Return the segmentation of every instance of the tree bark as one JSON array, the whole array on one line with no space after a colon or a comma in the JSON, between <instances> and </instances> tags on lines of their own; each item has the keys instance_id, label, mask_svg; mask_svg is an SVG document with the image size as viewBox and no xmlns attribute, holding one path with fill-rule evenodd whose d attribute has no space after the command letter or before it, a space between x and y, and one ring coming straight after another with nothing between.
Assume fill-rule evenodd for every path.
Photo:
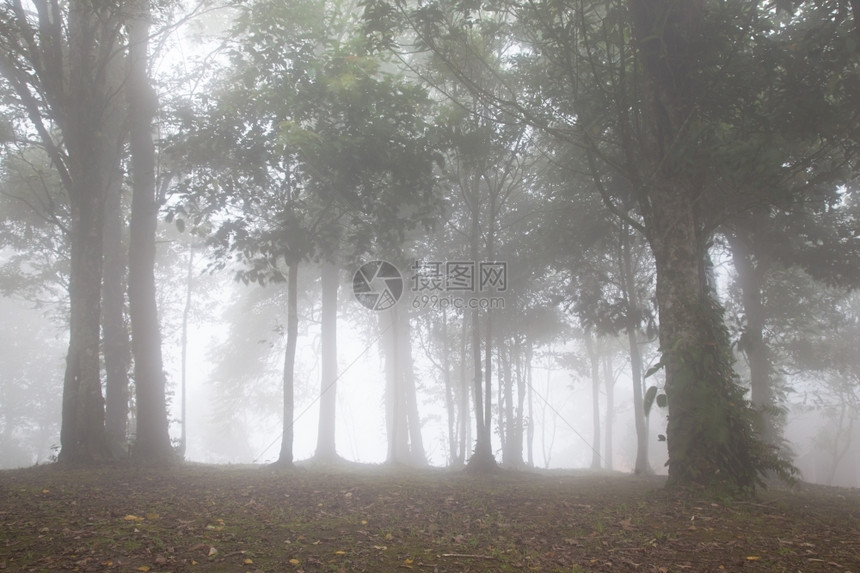
<instances>
[{"instance_id":1,"label":"tree bark","mask_svg":"<svg viewBox=\"0 0 860 573\"><path fill-rule=\"evenodd\" d=\"M604 435L605 453L604 457L605 463L605 469L612 470L614 457L613 446L614 404L614 389L615 381L611 355L607 352L602 358L603 363L604 383L606 394L606 404L604 422L605 431Z\"/></svg>"},{"instance_id":2,"label":"tree bark","mask_svg":"<svg viewBox=\"0 0 860 573\"><path fill-rule=\"evenodd\" d=\"M641 306L636 285L634 264L631 248L631 237L628 225L622 225L621 232L621 262L622 266L621 271L623 289L627 304L627 320L626 331L628 342L631 365L631 374L633 389L634 421L637 440L637 450L633 473L647 475L653 473L649 460L648 451L648 422L644 410L643 371L643 361L638 339L640 329L639 318L639 310Z\"/></svg>"},{"instance_id":3,"label":"tree bark","mask_svg":"<svg viewBox=\"0 0 860 573\"><path fill-rule=\"evenodd\" d=\"M123 215L121 178L118 173L112 180L112 184L107 196L105 225L104 272L102 289L103 309L103 346L105 371L106 431L108 445L113 456L119 458L126 457L128 450L129 377L131 358L129 334L126 324L126 311L125 302L127 259L123 237L124 219Z\"/></svg>"},{"instance_id":4,"label":"tree bark","mask_svg":"<svg viewBox=\"0 0 860 573\"><path fill-rule=\"evenodd\" d=\"M586 333L585 341L590 363L590 370L592 386L592 409L593 435L591 447L592 451L591 469L601 469L601 458L599 453L601 440L600 421L599 395L600 381L600 355L597 345L596 337L590 333Z\"/></svg>"},{"instance_id":5,"label":"tree bark","mask_svg":"<svg viewBox=\"0 0 860 573\"><path fill-rule=\"evenodd\" d=\"M337 266L325 260L322 264L321 279L322 303L321 316L321 373L320 408L317 443L315 457L325 461L332 461L338 458L336 448L336 416L338 367L337 358L337 304L339 284L339 270Z\"/></svg>"},{"instance_id":6,"label":"tree bark","mask_svg":"<svg viewBox=\"0 0 860 573\"><path fill-rule=\"evenodd\" d=\"M294 416L294 377L298 330L298 312L297 299L299 260L296 256L287 260L288 269L287 282L288 293L287 308L286 343L283 376L283 422L281 448L276 466L287 467L293 466Z\"/></svg>"},{"instance_id":7,"label":"tree bark","mask_svg":"<svg viewBox=\"0 0 860 573\"><path fill-rule=\"evenodd\" d=\"M129 44L128 113L133 187L129 251L129 298L134 364L137 416L137 428L133 457L151 462L169 463L173 455L169 436L160 328L156 298L155 273L156 244L155 240L159 207L156 195L155 174L155 151L152 137L153 121L157 108L157 97L149 81L148 56L150 21L148 0L139 0L131 6L127 26Z\"/></svg>"},{"instance_id":8,"label":"tree bark","mask_svg":"<svg viewBox=\"0 0 860 573\"><path fill-rule=\"evenodd\" d=\"M776 446L778 441L778 433L773 413L775 405L772 385L769 349L764 339L765 312L762 299L762 291L768 266L766 262L754 256L751 248L755 237L749 232L737 227L734 232L727 234L732 254L732 260L740 283L744 314L746 319L739 345L740 350L746 355L750 372L751 404L760 411L762 426L762 437L770 444Z\"/></svg>"},{"instance_id":9,"label":"tree bark","mask_svg":"<svg viewBox=\"0 0 860 573\"><path fill-rule=\"evenodd\" d=\"M58 77L40 77L63 134L68 156L68 186L71 216L70 243L71 256L69 284L70 308L70 339L63 387L60 461L75 463L100 462L111 458L105 434L105 415L100 376L100 334L104 215L105 203L111 177L118 163L120 124L116 98L119 60L117 40L118 19L111 6L86 0L74 0L69 3L68 36L68 70L65 75L54 53L44 56L58 67L55 72L68 79L66 87L58 87ZM61 22L52 22L60 35Z\"/></svg>"}]
</instances>

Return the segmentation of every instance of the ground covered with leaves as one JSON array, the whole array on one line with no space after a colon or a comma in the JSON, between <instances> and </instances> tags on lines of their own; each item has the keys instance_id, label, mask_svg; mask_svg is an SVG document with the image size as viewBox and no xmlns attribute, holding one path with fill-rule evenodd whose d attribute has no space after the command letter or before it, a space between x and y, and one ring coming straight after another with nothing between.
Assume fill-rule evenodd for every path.
<instances>
[{"instance_id":1,"label":"ground covered with leaves","mask_svg":"<svg viewBox=\"0 0 860 573\"><path fill-rule=\"evenodd\" d=\"M384 468L299 468L287 470L187 465L162 470L125 466L66 470L55 466L0 472L0 571L273 572L330 571L561 571L852 571L860 573L860 491L809 486L763 492L753 501L734 501L665 493L662 478L583 472L534 473L501 471L485 476L439 470L400 471Z\"/></svg>"}]
</instances>

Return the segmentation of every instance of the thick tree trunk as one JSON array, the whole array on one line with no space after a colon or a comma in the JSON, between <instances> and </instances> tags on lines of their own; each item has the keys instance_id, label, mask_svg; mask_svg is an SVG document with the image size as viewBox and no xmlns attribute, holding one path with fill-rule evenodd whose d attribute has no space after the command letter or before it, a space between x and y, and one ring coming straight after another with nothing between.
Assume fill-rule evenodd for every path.
<instances>
[{"instance_id":1,"label":"thick tree trunk","mask_svg":"<svg viewBox=\"0 0 860 573\"><path fill-rule=\"evenodd\" d=\"M155 151L152 136L153 120L157 107L157 97L149 82L148 57L150 18L147 0L140 0L132 7L127 24L129 44L129 60L128 99L133 192L130 228L129 259L129 298L134 364L137 416L137 430L133 453L136 458L150 461L169 462L173 454L169 437L160 328L156 298L155 273L156 244L155 239L159 206L156 197L155 174Z\"/></svg>"},{"instance_id":2,"label":"thick tree trunk","mask_svg":"<svg viewBox=\"0 0 860 573\"><path fill-rule=\"evenodd\" d=\"M106 197L118 158L119 122L115 98L119 88L112 83L117 79L117 21L110 5L95 4L87 0L74 0L69 4L68 37L68 85L65 91L55 90L59 77L42 78L49 97L62 130L68 154L68 180L71 217L70 244L71 255L69 285L70 307L70 340L63 387L60 461L74 463L103 461L110 458L105 432L105 415L100 376L100 335L104 216Z\"/></svg>"},{"instance_id":3,"label":"thick tree trunk","mask_svg":"<svg viewBox=\"0 0 860 573\"><path fill-rule=\"evenodd\" d=\"M124 222L121 191L121 178L118 173L113 180L107 198L106 207L104 261L104 275L102 288L103 310L103 342L105 373L106 431L108 445L113 456L119 458L126 457L128 449L129 377L131 356L129 335L125 320L126 315L125 308L127 257L124 247L123 232Z\"/></svg>"},{"instance_id":4,"label":"thick tree trunk","mask_svg":"<svg viewBox=\"0 0 860 573\"><path fill-rule=\"evenodd\" d=\"M70 296L70 339L63 390L60 461L74 463L101 462L111 458L107 443L104 424L105 415L100 376L100 315L102 260L102 213L105 183L93 180L89 192L81 190L82 197L71 205L72 218L71 231L71 264L69 290ZM93 174L86 178L79 174L78 181L97 179L94 168Z\"/></svg>"},{"instance_id":5,"label":"thick tree trunk","mask_svg":"<svg viewBox=\"0 0 860 573\"><path fill-rule=\"evenodd\" d=\"M321 375L320 408L317 443L315 457L322 460L329 461L337 459L336 442L336 416L338 367L337 358L337 304L339 284L339 270L337 266L325 260L322 264L321 281L322 300L321 319Z\"/></svg>"},{"instance_id":6,"label":"thick tree trunk","mask_svg":"<svg viewBox=\"0 0 860 573\"><path fill-rule=\"evenodd\" d=\"M746 407L734 380L728 337L722 322L722 310L712 297L704 262L707 255L707 240L696 221L693 194L684 186L675 187L668 185L651 193L653 212L649 236L657 267L657 298L660 315L660 341L665 369L669 418L667 432L670 486L695 484L727 488L736 491L754 487L756 472L750 450L751 442L744 411Z\"/></svg>"},{"instance_id":7,"label":"thick tree trunk","mask_svg":"<svg viewBox=\"0 0 860 573\"><path fill-rule=\"evenodd\" d=\"M287 259L288 270L287 281L288 295L287 308L286 343L283 376L283 425L281 446L277 466L288 467L293 466L294 416L294 377L298 330L298 310L297 299L299 262L298 258Z\"/></svg>"}]
</instances>

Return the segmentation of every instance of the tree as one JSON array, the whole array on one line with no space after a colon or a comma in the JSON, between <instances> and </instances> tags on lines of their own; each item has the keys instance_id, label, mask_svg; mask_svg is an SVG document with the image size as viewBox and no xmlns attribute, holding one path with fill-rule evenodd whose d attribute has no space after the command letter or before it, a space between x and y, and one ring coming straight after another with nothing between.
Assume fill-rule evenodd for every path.
<instances>
[{"instance_id":1,"label":"tree","mask_svg":"<svg viewBox=\"0 0 860 573\"><path fill-rule=\"evenodd\" d=\"M727 334L708 277L707 255L712 236L720 224L753 205L772 204L778 196L803 194L814 180L838 181L846 161L852 160L854 136L844 119L857 117L856 99L847 72L853 64L850 51L825 50L825 46L845 46L844 38L855 31L838 3L803 2L795 14L776 26L773 15L752 1L731 3L631 0L626 2L510 3L483 10L434 2L404 16L422 43L441 56L478 97L582 152L589 165L594 186L610 211L644 233L653 254L657 271L656 297L660 314L660 339L669 408L669 486L702 485L738 492L754 489L758 472L785 467L755 435L752 416L733 374ZM531 90L510 89L503 95L485 88L456 57L468 29L497 25L496 13L502 13L519 44L509 61L529 76ZM371 32L385 34L388 25L378 16L389 15L395 23L404 21L396 6L373 2ZM610 187L607 176L621 180L625 185ZM827 56L819 66L811 62L824 52Z\"/></svg>"},{"instance_id":2,"label":"tree","mask_svg":"<svg viewBox=\"0 0 860 573\"><path fill-rule=\"evenodd\" d=\"M136 436L133 452L134 457L142 460L162 462L170 461L173 453L169 438L160 329L156 299L155 270L156 246L155 242L159 205L156 193L155 149L152 137L153 119L157 110L157 96L149 81L148 54L151 19L149 0L138 0L128 4L128 13L124 15L128 34L128 115L132 180L132 201L129 249L129 310L131 321L137 415Z\"/></svg>"},{"instance_id":3,"label":"tree","mask_svg":"<svg viewBox=\"0 0 860 573\"><path fill-rule=\"evenodd\" d=\"M263 1L244 7L234 33L240 40L230 51L230 66L214 80L213 91L200 100L198 109L177 109L180 133L172 149L189 161L179 186L186 202L176 212L191 211L199 222L218 212L218 225L210 239L222 268L232 253L246 266L238 275L245 282L294 282L300 264L310 261L354 260L375 245L398 245L407 227L430 221L430 211L437 207L432 169L437 159L423 114L428 103L425 91L388 72L384 63L372 55L350 27L354 20L345 6L315 2L285 4ZM320 456L334 456L334 383L337 371L332 342L336 323L337 273L328 269L325 282L326 366L321 385ZM293 355L285 357L284 426L281 464L291 464ZM295 332L298 311L289 296L287 334ZM294 353L295 345L288 337L287 353Z\"/></svg>"},{"instance_id":4,"label":"tree","mask_svg":"<svg viewBox=\"0 0 860 573\"><path fill-rule=\"evenodd\" d=\"M71 225L69 229L70 255L69 299L70 303L70 338L63 394L60 460L72 462L102 461L110 458L104 430L104 403L101 389L99 357L104 208L111 178L116 175L119 158L122 123L122 106L117 97L122 91L124 56L119 32L123 17L120 6L81 0L73 0L66 5L48 0L33 2L34 11L29 11L18 0L11 0L2 6L3 43L0 55L0 73L15 94L17 106L25 112L33 131L50 157L69 196Z\"/></svg>"}]
</instances>

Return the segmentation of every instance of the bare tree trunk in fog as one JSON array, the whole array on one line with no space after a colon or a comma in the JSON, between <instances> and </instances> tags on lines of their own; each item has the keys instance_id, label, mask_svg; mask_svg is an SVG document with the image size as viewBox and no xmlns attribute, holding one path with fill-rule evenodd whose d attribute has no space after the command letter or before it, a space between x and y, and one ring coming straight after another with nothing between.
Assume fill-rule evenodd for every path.
<instances>
[{"instance_id":1,"label":"bare tree trunk in fog","mask_svg":"<svg viewBox=\"0 0 860 573\"><path fill-rule=\"evenodd\" d=\"M450 348L448 332L448 321L447 310L443 306L441 318L441 345L442 361L441 365L445 392L445 398L446 416L448 440L448 465L454 465L457 458L457 435L455 391L451 371L451 365Z\"/></svg>"},{"instance_id":2,"label":"bare tree trunk in fog","mask_svg":"<svg viewBox=\"0 0 860 573\"><path fill-rule=\"evenodd\" d=\"M186 294L182 318L181 343L181 413L180 417L181 425L181 433L179 449L179 454L180 458L184 459L187 447L187 367L188 333L192 302L194 253L193 246L189 244L188 251L188 259L186 281Z\"/></svg>"},{"instance_id":3,"label":"bare tree trunk in fog","mask_svg":"<svg viewBox=\"0 0 860 573\"><path fill-rule=\"evenodd\" d=\"M732 255L732 261L735 268L740 286L746 323L738 346L746 357L750 372L750 399L754 407L759 410L762 422L762 436L770 445L778 445L779 438L773 411L775 405L772 386L769 350L763 337L765 314L762 298L762 290L769 265L763 257L752 252L751 246L755 240L755 222L756 218L755 213L751 222L752 228L745 228L742 224L736 225L733 233L727 233Z\"/></svg>"},{"instance_id":4,"label":"bare tree trunk in fog","mask_svg":"<svg viewBox=\"0 0 860 573\"><path fill-rule=\"evenodd\" d=\"M386 405L386 422L388 443L387 462L391 464L409 464L409 430L407 422L406 407L402 381L398 340L400 336L400 326L397 314L400 310L396 304L389 309L379 313L379 324L383 332L383 349L385 357L386 385L385 401Z\"/></svg>"},{"instance_id":5,"label":"bare tree trunk in fog","mask_svg":"<svg viewBox=\"0 0 860 573\"><path fill-rule=\"evenodd\" d=\"M458 408L459 436L459 446L457 454L457 462L459 466L465 464L467 450L472 441L471 430L470 387L471 388L468 377L468 365L467 361L468 351L468 323L465 312L463 315L461 334L460 359L459 363L460 367L460 371L458 388L459 404Z\"/></svg>"},{"instance_id":6,"label":"bare tree trunk in fog","mask_svg":"<svg viewBox=\"0 0 860 573\"><path fill-rule=\"evenodd\" d=\"M494 464L491 441L491 417L486 414L485 401L489 407L491 400L490 390L485 391L482 385L482 369L480 323L480 310L476 308L471 310L471 352L473 364L473 387L474 405L476 417L476 441L475 450L468 463L479 468ZM470 254L473 262L477 261L479 254L480 231L479 206L475 197L470 205L472 215L471 220ZM486 343L489 349L489 322ZM477 191L473 191L473 195L477 196Z\"/></svg>"},{"instance_id":7,"label":"bare tree trunk in fog","mask_svg":"<svg viewBox=\"0 0 860 573\"><path fill-rule=\"evenodd\" d=\"M121 175L117 173L111 181L105 205L105 220L104 273L102 286L103 322L102 328L105 370L105 427L108 445L111 452L117 458L126 457L128 449L129 379L128 373L131 362L131 355L129 335L125 320L125 299L127 260L123 237L124 219L123 215Z\"/></svg>"},{"instance_id":8,"label":"bare tree trunk in fog","mask_svg":"<svg viewBox=\"0 0 860 573\"><path fill-rule=\"evenodd\" d=\"M526 373L524 369L528 367L523 365L523 341L518 338L516 344L515 363L515 367L517 386L517 395L516 426L515 424L517 445L516 450L516 462L520 467L526 464L523 458L525 419L524 421L525 413L524 409L526 393L525 380Z\"/></svg>"},{"instance_id":9,"label":"bare tree trunk in fog","mask_svg":"<svg viewBox=\"0 0 860 573\"><path fill-rule=\"evenodd\" d=\"M603 357L604 384L606 391L605 435L604 441L605 445L605 469L613 470L613 435L614 413L614 392L615 378L614 374L611 354L607 353Z\"/></svg>"},{"instance_id":10,"label":"bare tree trunk in fog","mask_svg":"<svg viewBox=\"0 0 860 573\"><path fill-rule=\"evenodd\" d=\"M534 439L535 435L534 426L533 384L533 369L532 365L533 353L533 347L530 342L526 347L525 365L526 369L526 386L528 414L526 419L527 429L527 463L529 467L535 468L534 457Z\"/></svg>"},{"instance_id":11,"label":"bare tree trunk in fog","mask_svg":"<svg viewBox=\"0 0 860 573\"><path fill-rule=\"evenodd\" d=\"M156 252L155 239L159 206L156 194L155 165L155 150L152 136L153 122L158 103L156 94L150 83L148 68L148 53L151 18L148 0L139 0L131 5L127 23L128 41L129 74L127 94L129 114L129 130L133 186L129 250L129 296L136 393L137 427L133 454L136 458L167 463L172 456L165 397L165 376L163 364L154 272Z\"/></svg>"},{"instance_id":12,"label":"bare tree trunk in fog","mask_svg":"<svg viewBox=\"0 0 860 573\"><path fill-rule=\"evenodd\" d=\"M404 412L406 416L409 434L410 460L411 465L420 466L427 463L421 430L422 426L418 407L416 383L412 353L411 334L411 327L409 319L409 309L405 305L398 309L397 318L399 325L399 336L395 341L398 346L398 364L401 370L400 381L403 389L404 407Z\"/></svg>"},{"instance_id":13,"label":"bare tree trunk in fog","mask_svg":"<svg viewBox=\"0 0 860 573\"><path fill-rule=\"evenodd\" d=\"M637 450L633 473L649 475L653 473L649 460L648 451L648 420L644 412L643 365L642 353L638 341L638 335L640 328L637 312L641 305L636 288L634 263L630 244L631 232L627 224L623 224L620 232L622 253L621 260L622 288L628 304L626 332L628 340L633 390L634 419L637 441Z\"/></svg>"},{"instance_id":14,"label":"bare tree trunk in fog","mask_svg":"<svg viewBox=\"0 0 860 573\"><path fill-rule=\"evenodd\" d=\"M599 452L600 446L600 422L599 399L600 377L600 353L597 347L597 342L596 337L592 334L586 332L585 339L586 347L590 362L590 367L592 386L592 405L593 427L592 456L591 469L600 469L601 463Z\"/></svg>"},{"instance_id":15,"label":"bare tree trunk in fog","mask_svg":"<svg viewBox=\"0 0 860 573\"><path fill-rule=\"evenodd\" d=\"M281 447L278 460L275 465L283 467L293 466L294 418L294 378L298 328L298 314L297 301L299 257L288 257L287 263L288 267L287 284L288 291L287 310L286 343L283 376L283 423Z\"/></svg>"},{"instance_id":16,"label":"bare tree trunk in fog","mask_svg":"<svg viewBox=\"0 0 860 573\"><path fill-rule=\"evenodd\" d=\"M41 61L34 68L50 109L43 112L53 114L61 127L67 154L59 154L41 120L36 122L45 144L55 162L69 194L71 216L69 297L70 301L69 344L63 390L60 461L97 462L111 458L105 434L105 409L100 376L100 343L101 291L103 254L104 208L111 177L115 175L121 138L121 124L116 95L120 85L119 15L114 5L82 0L73 0L68 3L68 21L64 23L57 17L44 19L38 32L41 52L27 57ZM14 76L11 81L26 102L31 96L28 83L33 79ZM40 14L58 15L52 7L41 1ZM63 43L65 27L68 41Z\"/></svg>"},{"instance_id":17,"label":"bare tree trunk in fog","mask_svg":"<svg viewBox=\"0 0 860 573\"><path fill-rule=\"evenodd\" d=\"M321 279L322 300L321 319L321 373L320 408L317 444L315 457L329 461L337 458L336 445L336 399L338 370L337 355L337 305L339 282L339 268L334 264L325 260L322 264Z\"/></svg>"}]
</instances>

